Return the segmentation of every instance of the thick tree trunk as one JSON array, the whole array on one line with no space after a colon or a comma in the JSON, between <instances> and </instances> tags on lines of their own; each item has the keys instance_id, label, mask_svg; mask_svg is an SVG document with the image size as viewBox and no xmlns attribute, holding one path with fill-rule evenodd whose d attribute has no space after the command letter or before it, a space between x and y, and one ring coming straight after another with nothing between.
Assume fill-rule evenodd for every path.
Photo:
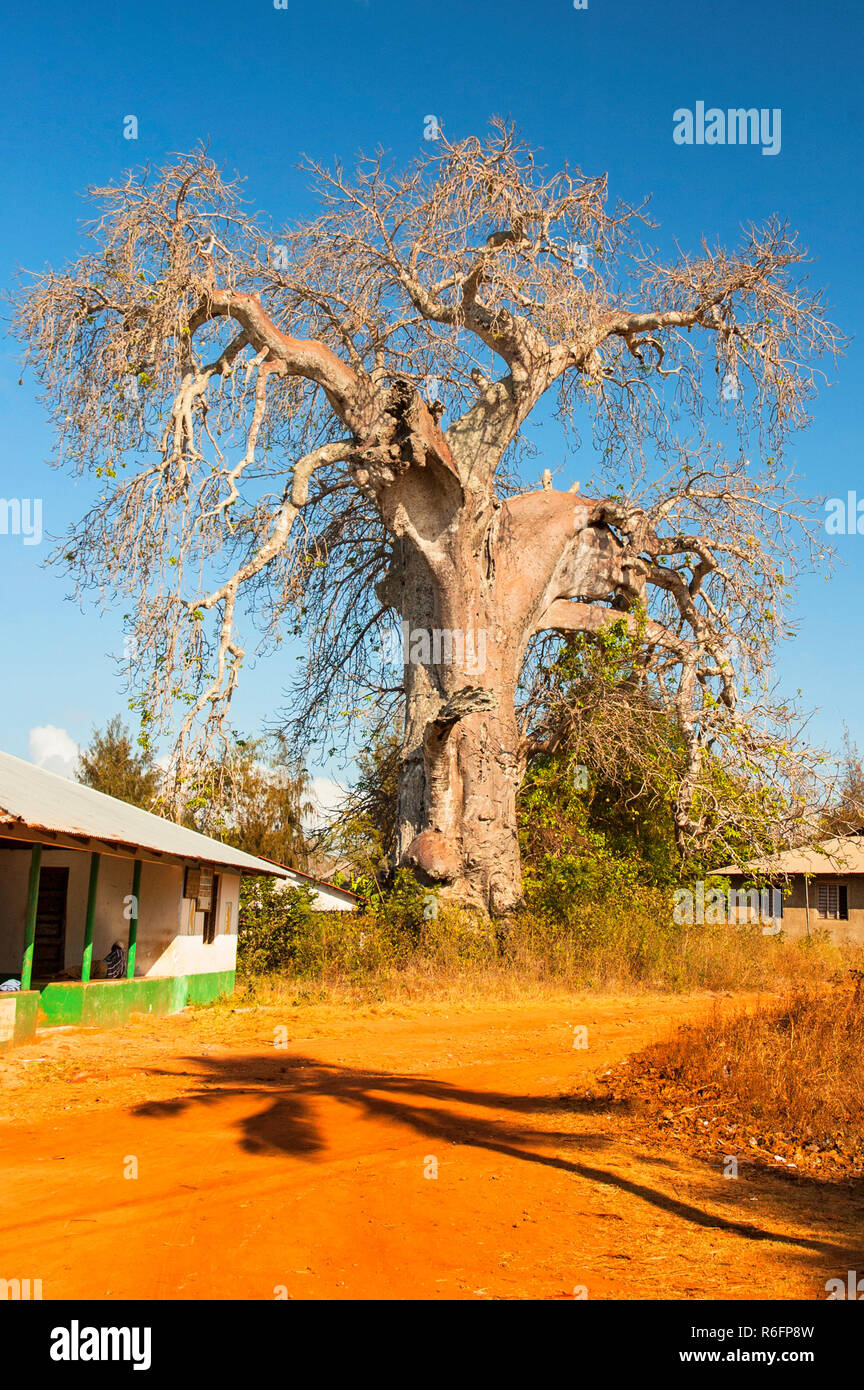
<instances>
[{"instance_id":1,"label":"thick tree trunk","mask_svg":"<svg viewBox=\"0 0 864 1390\"><path fill-rule=\"evenodd\" d=\"M515 800L526 765L515 710L515 695L526 647L534 631L565 625L572 600L635 592L633 576L620 567L620 546L590 520L594 505L581 497L546 490L492 505L471 497L436 529L434 516L415 503L412 539L402 532L391 573L378 592L402 617L406 718L399 792L396 864L412 866L422 881L441 886L446 895L498 915L514 909L522 898Z\"/></svg>"},{"instance_id":2,"label":"thick tree trunk","mask_svg":"<svg viewBox=\"0 0 864 1390\"><path fill-rule=\"evenodd\" d=\"M499 692L498 708L469 714L451 729L446 765L451 787L451 802L455 815L449 838L461 848L461 860L449 891L461 900L472 902L498 915L516 907L521 899L521 873L516 820L516 794L523 774L518 749L519 740L511 692Z\"/></svg>"},{"instance_id":3,"label":"thick tree trunk","mask_svg":"<svg viewBox=\"0 0 864 1390\"><path fill-rule=\"evenodd\" d=\"M401 617L404 650L405 726L399 793L396 864L411 865L424 881L442 886L449 895L497 914L512 910L522 898L516 819L516 794L525 768L515 713L515 695L527 643L547 622L550 606L565 598L606 597L631 583L618 566L619 547L593 519L594 502L548 488L502 501L494 496L495 442L484 439L482 418L454 454L425 405L407 383L396 383L373 434L358 451L355 478L360 486L373 489L383 522L394 541L390 572L377 588L379 598Z\"/></svg>"},{"instance_id":4,"label":"thick tree trunk","mask_svg":"<svg viewBox=\"0 0 864 1390\"><path fill-rule=\"evenodd\" d=\"M399 856L426 880L445 887L448 895L492 913L509 912L521 898L521 876L516 824L516 794L523 774L512 684L492 662L482 671L450 663L427 670L409 667L408 683L415 693L410 701L400 782ZM417 690L431 677L439 691L434 694Z\"/></svg>"},{"instance_id":5,"label":"thick tree trunk","mask_svg":"<svg viewBox=\"0 0 864 1390\"><path fill-rule=\"evenodd\" d=\"M497 590L473 555L468 563L454 564L445 585L429 572L422 555L408 553L404 567L401 609L406 698L406 720L399 794L397 862L412 866L423 881L441 886L449 897L497 914L512 910L521 899L521 877L516 822L516 795L523 771L514 703L517 674L516 651L521 657L522 633L499 609Z\"/></svg>"}]
</instances>

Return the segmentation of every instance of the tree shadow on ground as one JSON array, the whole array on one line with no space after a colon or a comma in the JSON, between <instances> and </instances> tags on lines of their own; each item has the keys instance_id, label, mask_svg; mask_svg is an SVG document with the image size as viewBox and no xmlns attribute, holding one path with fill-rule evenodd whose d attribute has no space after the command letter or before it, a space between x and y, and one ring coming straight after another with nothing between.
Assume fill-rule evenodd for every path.
<instances>
[{"instance_id":1,"label":"tree shadow on ground","mask_svg":"<svg viewBox=\"0 0 864 1390\"><path fill-rule=\"evenodd\" d=\"M311 1161L324 1156L328 1145L314 1111L316 1101L333 1099L357 1111L358 1115L406 1127L428 1140L480 1148L503 1157L564 1172L629 1195L697 1227L729 1232L749 1241L767 1241L828 1256L841 1263L854 1257L855 1248L828 1240L790 1234L714 1213L626 1176L575 1158L542 1151L545 1146L596 1152L612 1142L611 1135L577 1134L518 1123L516 1117L573 1113L574 1096L533 1096L470 1088L424 1076L348 1067L299 1057L243 1056L185 1058L200 1070L202 1086L172 1100L147 1102L132 1107L135 1115L167 1119L199 1106L218 1106L230 1097L244 1095L260 1099L265 1104L239 1121L241 1149L254 1154L282 1153ZM732 1209L741 1200L723 1183L711 1199ZM500 1112L496 1117L466 1114L455 1106ZM607 1115L615 1106L606 1102ZM176 1075L167 1070L155 1074Z\"/></svg>"}]
</instances>

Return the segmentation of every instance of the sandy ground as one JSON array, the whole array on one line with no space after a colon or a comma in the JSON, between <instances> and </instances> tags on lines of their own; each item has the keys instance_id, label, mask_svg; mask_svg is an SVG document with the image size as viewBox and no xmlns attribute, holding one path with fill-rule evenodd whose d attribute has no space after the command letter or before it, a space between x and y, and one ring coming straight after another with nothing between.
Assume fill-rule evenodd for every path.
<instances>
[{"instance_id":1,"label":"sandy ground","mask_svg":"<svg viewBox=\"0 0 864 1390\"><path fill-rule=\"evenodd\" d=\"M0 1059L0 1277L42 1278L44 1298L249 1299L295 1298L824 1299L826 1279L864 1268L864 1193L848 1185L832 1187L752 1171L724 1180L722 1168L639 1137L583 1096L591 1075L718 1004L712 997L569 998L496 1005L200 1010L157 1021L137 1020L124 1030L56 1029ZM576 1028L587 1028L587 1047L573 1047Z\"/></svg>"}]
</instances>

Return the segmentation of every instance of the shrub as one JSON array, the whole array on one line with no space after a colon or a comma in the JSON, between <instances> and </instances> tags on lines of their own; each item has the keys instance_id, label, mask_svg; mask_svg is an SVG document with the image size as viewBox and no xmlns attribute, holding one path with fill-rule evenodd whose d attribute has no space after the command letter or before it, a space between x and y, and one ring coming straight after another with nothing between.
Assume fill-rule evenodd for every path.
<instances>
[{"instance_id":1,"label":"shrub","mask_svg":"<svg viewBox=\"0 0 864 1390\"><path fill-rule=\"evenodd\" d=\"M243 974L253 974L293 966L308 935L312 919L312 892L306 887L297 888L287 887L269 878L243 880L238 921L238 970Z\"/></svg>"},{"instance_id":2,"label":"shrub","mask_svg":"<svg viewBox=\"0 0 864 1390\"><path fill-rule=\"evenodd\" d=\"M758 926L677 925L672 918L670 889L622 882L602 899L592 901L567 863L562 864L559 895L545 881L534 904L496 927L441 901L406 873L398 875L391 894L371 890L359 912L314 912L308 890L284 890L262 880L244 888L237 970L248 979L270 976L356 990L399 995L422 989L446 995L463 988L498 993L537 988L694 990L772 989L828 979L845 965L861 963L862 950L839 948L824 933L802 942L763 936Z\"/></svg>"}]
</instances>

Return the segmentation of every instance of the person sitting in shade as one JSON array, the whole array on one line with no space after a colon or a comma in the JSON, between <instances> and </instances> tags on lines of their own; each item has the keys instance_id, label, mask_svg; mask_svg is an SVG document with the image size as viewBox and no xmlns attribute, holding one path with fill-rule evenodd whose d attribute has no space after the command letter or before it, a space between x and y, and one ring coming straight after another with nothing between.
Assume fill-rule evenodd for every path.
<instances>
[{"instance_id":1,"label":"person sitting in shade","mask_svg":"<svg viewBox=\"0 0 864 1390\"><path fill-rule=\"evenodd\" d=\"M111 949L105 959L106 979L120 979L125 978L127 966L127 952L122 941L114 941Z\"/></svg>"},{"instance_id":2,"label":"person sitting in shade","mask_svg":"<svg viewBox=\"0 0 864 1390\"><path fill-rule=\"evenodd\" d=\"M95 963L91 975L91 979L122 979L126 977L127 959L127 952L122 941L114 942L109 952L104 959Z\"/></svg>"}]
</instances>

